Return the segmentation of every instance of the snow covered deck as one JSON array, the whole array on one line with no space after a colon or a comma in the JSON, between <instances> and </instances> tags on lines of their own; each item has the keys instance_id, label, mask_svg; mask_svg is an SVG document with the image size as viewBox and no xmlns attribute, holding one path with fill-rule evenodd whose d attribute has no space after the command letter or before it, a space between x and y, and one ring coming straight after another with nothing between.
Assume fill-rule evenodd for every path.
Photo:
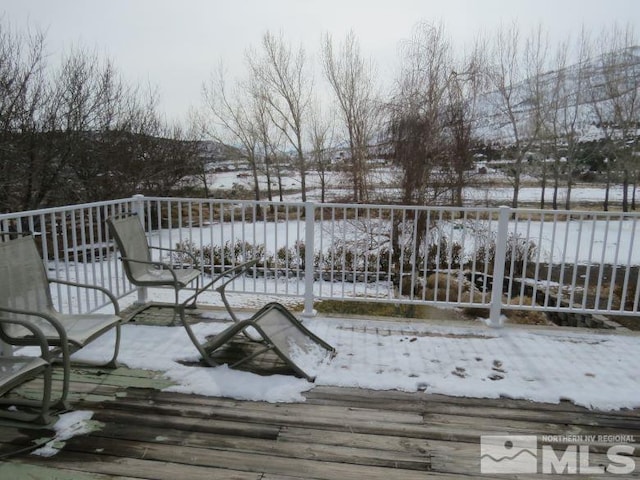
<instances>
[{"instance_id":1,"label":"snow covered deck","mask_svg":"<svg viewBox=\"0 0 640 480\"><path fill-rule=\"evenodd\" d=\"M289 375L262 376L221 367L213 369L196 367L199 355L181 326L167 327L173 317L169 308L151 308L123 327L123 336L119 360L131 368L157 370L174 383L173 391L260 401L281 402L302 401L304 392L320 385L374 389L390 389L482 398L505 397L555 403L566 400L588 408L613 409L640 407L640 373L637 362L640 357L640 333L629 331L514 325L499 329L491 328L480 321L431 321L383 318L317 317L304 320L306 326L337 349L337 354L332 360L304 367L316 377L315 384ZM204 308L190 312L195 334L203 338L224 330L230 320L226 310ZM81 357L97 362L110 353L110 338L103 336L84 350ZM239 317L250 316L252 310L240 312ZM263 368L264 362L250 368Z\"/></svg>"},{"instance_id":2,"label":"snow covered deck","mask_svg":"<svg viewBox=\"0 0 640 480\"><path fill-rule=\"evenodd\" d=\"M634 451L626 460L640 467L640 375L636 364L640 354L640 335L556 328L526 328L490 329L480 324L431 323L344 318L315 318L305 323L339 350L335 359L318 365L316 384L287 375L260 376L253 372L201 367L182 327L161 326L169 316L150 309L147 318L125 325L121 361L129 367L116 370L75 369L72 385L74 415L90 411L89 433L71 438L54 456L46 457L14 452L31 447L33 440L47 438L49 432L0 426L0 455L10 455L0 466L1 478L50 478L56 476L98 479L110 474L129 478L286 479L424 478L427 471L436 478L458 478L462 475L480 476L481 435L536 436L539 454L547 443L560 454L580 440L588 444L589 458L577 468L593 467L592 473L612 463L607 455L612 445L622 443ZM225 324L223 311L193 311L199 334L206 335L220 330ZM83 355L91 359L102 356L102 344L97 342ZM268 373L269 362L254 365L259 373ZM640 468L634 468L634 475L640 478ZM517 478L537 478L519 474Z\"/></svg>"}]
</instances>

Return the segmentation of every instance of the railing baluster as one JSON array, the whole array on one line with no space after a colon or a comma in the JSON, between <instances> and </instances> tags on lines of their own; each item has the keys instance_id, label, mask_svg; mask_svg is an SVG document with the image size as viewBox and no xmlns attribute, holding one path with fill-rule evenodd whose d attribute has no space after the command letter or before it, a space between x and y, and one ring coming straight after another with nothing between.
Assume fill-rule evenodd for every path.
<instances>
[{"instance_id":1,"label":"railing baluster","mask_svg":"<svg viewBox=\"0 0 640 480\"><path fill-rule=\"evenodd\" d=\"M617 237L615 245L615 252L613 261L611 264L612 267L610 275L609 293L609 297L607 303L607 310L611 312L613 305L613 295L614 295L617 277L616 277L618 261L619 257L621 240L622 230L624 219L624 212L619 216Z\"/></svg>"},{"instance_id":2,"label":"railing baluster","mask_svg":"<svg viewBox=\"0 0 640 480\"><path fill-rule=\"evenodd\" d=\"M602 244L602 249L598 271L598 278L594 303L594 308L599 309L600 307L600 301L602 289L602 282L604 275L604 267L605 263L606 247L609 234L610 216L606 215L605 226L604 238Z\"/></svg>"},{"instance_id":3,"label":"railing baluster","mask_svg":"<svg viewBox=\"0 0 640 480\"><path fill-rule=\"evenodd\" d=\"M314 243L315 239L315 205L311 202L306 202L304 206L305 210L305 262L304 283L305 287L304 292L304 311L303 313L305 317L315 316L314 305L314 251L315 247Z\"/></svg>"},{"instance_id":4,"label":"railing baluster","mask_svg":"<svg viewBox=\"0 0 640 480\"><path fill-rule=\"evenodd\" d=\"M503 284L508 233L508 224L511 211L510 207L500 207L499 212L499 216L496 249L493 273L492 272L493 279L490 311L489 324L493 327L501 327L503 323L501 317Z\"/></svg>"},{"instance_id":5,"label":"railing baluster","mask_svg":"<svg viewBox=\"0 0 640 480\"><path fill-rule=\"evenodd\" d=\"M577 284L577 279L579 260L580 250L582 235L584 220L584 216L582 213L579 218L578 236L577 240L574 245L575 249L575 256L573 262L573 269L569 299L570 306L574 306L574 302ZM585 291L582 296L586 295Z\"/></svg>"},{"instance_id":6,"label":"railing baluster","mask_svg":"<svg viewBox=\"0 0 640 480\"><path fill-rule=\"evenodd\" d=\"M622 295L620 303L620 311L624 311L627 300L629 287L629 283L631 274L632 256L633 247L628 247L628 255L626 261L625 275L624 276L622 291ZM629 221L633 221L633 225L631 231L629 242L628 242L630 246L634 245L636 230L637 221L634 219L628 219ZM636 274L636 283L640 283L638 276ZM634 304L637 305L637 299Z\"/></svg>"}]
</instances>

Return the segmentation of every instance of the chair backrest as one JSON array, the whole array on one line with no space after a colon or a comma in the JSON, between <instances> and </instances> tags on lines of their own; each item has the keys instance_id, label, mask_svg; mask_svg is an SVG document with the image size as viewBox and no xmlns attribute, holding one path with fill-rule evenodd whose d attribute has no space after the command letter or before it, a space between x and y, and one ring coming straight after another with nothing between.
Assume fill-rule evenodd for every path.
<instances>
[{"instance_id":1,"label":"chair backrest","mask_svg":"<svg viewBox=\"0 0 640 480\"><path fill-rule=\"evenodd\" d=\"M125 260L123 264L128 280L135 284L139 280L141 276L149 271L149 266L147 265L134 262L127 262L126 259L142 261L151 261L151 256L146 235L139 219L137 215L129 215L120 217L111 217L107 219L110 232L114 239L122 256Z\"/></svg>"},{"instance_id":2,"label":"chair backrest","mask_svg":"<svg viewBox=\"0 0 640 480\"><path fill-rule=\"evenodd\" d=\"M0 243L0 306L15 309L35 311L45 313L54 312L47 274L33 237L26 236ZM31 316L29 320L39 324L46 324L47 322L40 318ZM23 315L17 317L12 314L0 313L10 318L28 319ZM5 327L11 330L13 327Z\"/></svg>"}]
</instances>

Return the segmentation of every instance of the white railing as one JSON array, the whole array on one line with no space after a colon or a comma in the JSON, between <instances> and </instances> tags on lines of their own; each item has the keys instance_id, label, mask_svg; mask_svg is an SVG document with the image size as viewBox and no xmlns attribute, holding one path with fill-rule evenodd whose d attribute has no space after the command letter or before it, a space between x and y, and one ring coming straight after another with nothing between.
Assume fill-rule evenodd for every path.
<instances>
[{"instance_id":1,"label":"white railing","mask_svg":"<svg viewBox=\"0 0 640 480\"><path fill-rule=\"evenodd\" d=\"M232 291L298 297L304 300L304 315L312 315L314 302L325 299L443 305L484 309L492 324L500 326L502 310L535 310L567 315L638 315L640 249L634 249L640 214L483 208L413 207L408 206L261 202L136 196L130 199L0 216L2 230L34 231L53 276L105 285L121 297L134 291L125 278L104 225L105 217L125 211L137 211L154 246L183 247L195 254L204 273L217 272L259 255L262 260L251 273L238 279L231 286ZM83 311L100 307L100 298L81 297L79 292L60 291L57 298L61 308Z\"/></svg>"},{"instance_id":2,"label":"white railing","mask_svg":"<svg viewBox=\"0 0 640 480\"><path fill-rule=\"evenodd\" d=\"M135 292L135 288L129 284L119 262L114 254L114 244L109 236L105 222L106 218L132 209L133 199L111 201L52 208L0 215L0 230L3 240L19 234L32 234L45 263L49 276L53 278L104 286L120 298ZM94 311L109 303L104 295L96 291L73 287L69 288L56 284L52 293L57 307L61 311L71 313Z\"/></svg>"}]
</instances>

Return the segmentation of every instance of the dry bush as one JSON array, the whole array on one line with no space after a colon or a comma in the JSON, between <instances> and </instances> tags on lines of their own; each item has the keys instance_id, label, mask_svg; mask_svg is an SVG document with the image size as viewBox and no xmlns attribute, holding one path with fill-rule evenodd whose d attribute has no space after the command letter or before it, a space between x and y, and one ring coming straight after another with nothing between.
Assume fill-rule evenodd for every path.
<instances>
[{"instance_id":1,"label":"dry bush","mask_svg":"<svg viewBox=\"0 0 640 480\"><path fill-rule=\"evenodd\" d=\"M508 310L504 313L508 320L506 323L534 325L550 325L552 324L543 312L536 310ZM534 305L536 304L533 298L525 296L521 298L517 297L510 299L509 303L512 305Z\"/></svg>"},{"instance_id":2,"label":"dry bush","mask_svg":"<svg viewBox=\"0 0 640 480\"><path fill-rule=\"evenodd\" d=\"M477 307L469 306L462 309L463 313L467 316L475 318L488 318L490 314L490 309L485 307ZM467 291L463 292L460 300L464 303L483 303L483 298L481 292L475 290Z\"/></svg>"}]
</instances>

